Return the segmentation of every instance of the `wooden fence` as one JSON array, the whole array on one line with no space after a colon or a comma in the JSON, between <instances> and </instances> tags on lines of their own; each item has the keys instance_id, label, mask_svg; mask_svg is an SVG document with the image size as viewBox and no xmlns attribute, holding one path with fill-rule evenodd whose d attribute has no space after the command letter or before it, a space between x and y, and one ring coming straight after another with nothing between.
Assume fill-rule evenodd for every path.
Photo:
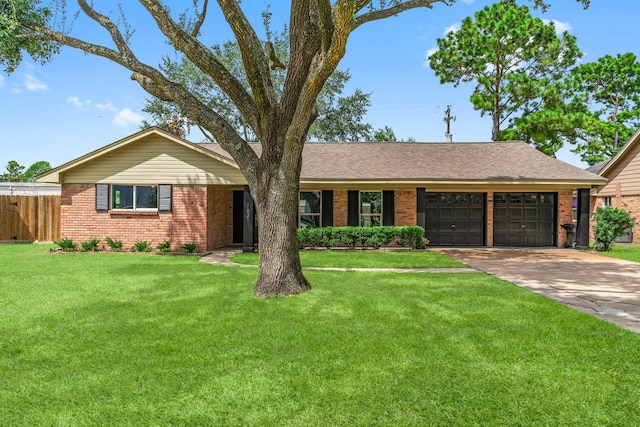
<instances>
[{"instance_id":1,"label":"wooden fence","mask_svg":"<svg viewBox=\"0 0 640 427\"><path fill-rule=\"evenodd\" d=\"M0 241L54 241L60 239L60 196L47 195L33 196L14 196L0 195Z\"/></svg>"}]
</instances>

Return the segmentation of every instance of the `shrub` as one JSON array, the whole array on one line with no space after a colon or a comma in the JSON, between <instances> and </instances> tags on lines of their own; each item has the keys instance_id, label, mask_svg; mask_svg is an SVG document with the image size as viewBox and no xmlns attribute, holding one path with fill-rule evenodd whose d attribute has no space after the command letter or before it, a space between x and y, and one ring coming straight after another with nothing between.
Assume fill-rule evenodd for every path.
<instances>
[{"instance_id":1,"label":"shrub","mask_svg":"<svg viewBox=\"0 0 640 427\"><path fill-rule=\"evenodd\" d=\"M148 241L136 241L133 246L132 250L135 252L150 252L151 250L151 243Z\"/></svg>"},{"instance_id":2,"label":"shrub","mask_svg":"<svg viewBox=\"0 0 640 427\"><path fill-rule=\"evenodd\" d=\"M166 240L161 243L159 243L156 247L157 250L161 252L169 252L170 250L171 245L172 241L170 240Z\"/></svg>"},{"instance_id":3,"label":"shrub","mask_svg":"<svg viewBox=\"0 0 640 427\"><path fill-rule=\"evenodd\" d=\"M630 213L622 209L607 206L603 208L601 207L595 211L594 216L596 223L594 228L595 244L596 251L609 251L614 244L615 239L625 234L628 228L632 227L635 223L635 218L630 217Z\"/></svg>"},{"instance_id":4,"label":"shrub","mask_svg":"<svg viewBox=\"0 0 640 427\"><path fill-rule=\"evenodd\" d=\"M372 248L376 249L394 243L401 246L406 246L415 249L423 249L426 245L427 241L424 237L424 230L418 226L379 226L377 227L337 227L315 228L302 228L298 229L298 238L300 247L324 247L329 248L342 245L354 250L357 245L363 248Z\"/></svg>"},{"instance_id":5,"label":"shrub","mask_svg":"<svg viewBox=\"0 0 640 427\"><path fill-rule=\"evenodd\" d=\"M93 239L86 241L81 242L82 251L97 251L99 250L98 246L101 240L97 238L93 238Z\"/></svg>"},{"instance_id":6,"label":"shrub","mask_svg":"<svg viewBox=\"0 0 640 427\"><path fill-rule=\"evenodd\" d=\"M182 245L181 248L184 253L196 253L197 251L197 245L194 243L186 243Z\"/></svg>"},{"instance_id":7,"label":"shrub","mask_svg":"<svg viewBox=\"0 0 640 427\"><path fill-rule=\"evenodd\" d=\"M54 242L59 248L66 252L70 252L75 251L77 247L77 243L73 242L72 239L66 238L62 239Z\"/></svg>"},{"instance_id":8,"label":"shrub","mask_svg":"<svg viewBox=\"0 0 640 427\"><path fill-rule=\"evenodd\" d=\"M114 240L107 236L105 240L107 244L114 252L121 252L122 250L122 241L120 240Z\"/></svg>"}]
</instances>

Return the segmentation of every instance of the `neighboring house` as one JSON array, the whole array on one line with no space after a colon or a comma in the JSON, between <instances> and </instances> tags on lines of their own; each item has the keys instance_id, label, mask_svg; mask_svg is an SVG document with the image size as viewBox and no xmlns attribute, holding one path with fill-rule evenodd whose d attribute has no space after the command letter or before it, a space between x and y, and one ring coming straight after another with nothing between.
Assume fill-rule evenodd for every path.
<instances>
[{"instance_id":1,"label":"neighboring house","mask_svg":"<svg viewBox=\"0 0 640 427\"><path fill-rule=\"evenodd\" d=\"M572 222L572 194L577 190L582 201L583 227L588 244L589 193L592 187L607 182L603 178L545 155L522 142L496 143L307 143L304 148L300 187L299 226L418 225L424 227L431 245L452 246L562 246L567 235L561 224ZM121 240L129 247L138 239L158 243L169 239L176 245L193 242L202 250L242 243L245 250L252 250L256 241L254 207L245 180L234 160L218 144L194 144L156 128L150 128L113 143L43 174L38 181L62 184L61 221L62 235L77 241L108 237ZM254 149L260 153L260 144L254 144Z\"/></svg>"},{"instance_id":2,"label":"neighboring house","mask_svg":"<svg viewBox=\"0 0 640 427\"><path fill-rule=\"evenodd\" d=\"M605 206L611 206L621 208L630 212L633 217L638 218L637 223L627 235L616 241L623 242L640 242L640 128L614 157L607 161L594 165L587 170L598 174L607 179L607 183L596 187L592 192L592 210Z\"/></svg>"}]
</instances>

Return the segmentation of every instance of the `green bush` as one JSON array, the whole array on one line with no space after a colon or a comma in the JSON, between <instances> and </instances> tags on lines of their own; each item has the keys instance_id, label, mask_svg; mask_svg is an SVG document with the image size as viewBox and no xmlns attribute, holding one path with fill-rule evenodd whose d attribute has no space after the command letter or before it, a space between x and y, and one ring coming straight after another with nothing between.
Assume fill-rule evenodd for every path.
<instances>
[{"instance_id":1,"label":"green bush","mask_svg":"<svg viewBox=\"0 0 640 427\"><path fill-rule=\"evenodd\" d=\"M81 242L81 250L86 252L87 251L97 251L99 250L98 246L101 240L97 238L93 238L93 239L86 241Z\"/></svg>"},{"instance_id":2,"label":"green bush","mask_svg":"<svg viewBox=\"0 0 640 427\"><path fill-rule=\"evenodd\" d=\"M629 228L635 224L635 218L630 217L630 213L622 209L608 206L603 208L601 207L595 211L594 216L596 223L594 228L595 244L596 251L610 251L614 244L615 239L625 234Z\"/></svg>"},{"instance_id":3,"label":"green bush","mask_svg":"<svg viewBox=\"0 0 640 427\"><path fill-rule=\"evenodd\" d=\"M172 241L170 240L166 240L161 243L159 243L156 247L157 250L161 252L169 252L171 247Z\"/></svg>"},{"instance_id":4,"label":"green bush","mask_svg":"<svg viewBox=\"0 0 640 427\"><path fill-rule=\"evenodd\" d=\"M151 243L148 241L136 241L133 246L132 251L137 252L150 252L151 250Z\"/></svg>"},{"instance_id":5,"label":"green bush","mask_svg":"<svg viewBox=\"0 0 640 427\"><path fill-rule=\"evenodd\" d=\"M186 243L182 245L181 248L184 253L196 253L197 251L197 245L194 243Z\"/></svg>"},{"instance_id":6,"label":"green bush","mask_svg":"<svg viewBox=\"0 0 640 427\"><path fill-rule=\"evenodd\" d=\"M120 240L114 240L109 237L105 237L105 241L110 248L115 252L121 252L122 250L122 241Z\"/></svg>"},{"instance_id":7,"label":"green bush","mask_svg":"<svg viewBox=\"0 0 640 427\"><path fill-rule=\"evenodd\" d=\"M339 245L354 249L358 246L365 248L373 248L375 249L392 244L409 247L416 249L421 249L425 247L427 243L424 237L424 230L418 226L381 226L377 227L337 227L315 228L302 228L298 229L298 239L300 248L309 247L313 248L318 247L332 248Z\"/></svg>"},{"instance_id":8,"label":"green bush","mask_svg":"<svg viewBox=\"0 0 640 427\"><path fill-rule=\"evenodd\" d=\"M76 250L77 248L77 243L73 242L73 240L68 238L64 238L54 242L59 248L66 252L71 252Z\"/></svg>"}]
</instances>

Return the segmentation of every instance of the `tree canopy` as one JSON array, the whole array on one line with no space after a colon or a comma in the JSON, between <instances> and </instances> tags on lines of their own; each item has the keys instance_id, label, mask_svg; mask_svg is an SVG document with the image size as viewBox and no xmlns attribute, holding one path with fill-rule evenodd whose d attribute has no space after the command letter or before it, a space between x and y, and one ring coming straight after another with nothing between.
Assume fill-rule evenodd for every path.
<instances>
[{"instance_id":1,"label":"tree canopy","mask_svg":"<svg viewBox=\"0 0 640 427\"><path fill-rule=\"evenodd\" d=\"M460 29L437 40L439 49L429 57L429 63L442 83L452 83L456 86L465 82L475 82L476 86L470 100L475 109L492 117L491 139L495 141L502 138L501 131L504 124L508 126L517 113L527 109L535 109L546 90L566 72L581 56L574 37L565 32L558 38L553 23L545 24L541 19L532 17L528 6L519 6L512 2L496 3L477 12L474 18L468 17L463 20Z\"/></svg>"},{"instance_id":2,"label":"tree canopy","mask_svg":"<svg viewBox=\"0 0 640 427\"><path fill-rule=\"evenodd\" d=\"M184 2L152 0L121 3L77 1L79 10L69 9L65 0L56 0L44 7L39 0L0 0L0 62L9 73L21 62L24 52L40 62L47 61L63 45L108 59L132 71L131 78L150 94L163 101L174 103L187 118L209 132L234 159L243 173L255 202L259 226L260 270L254 292L258 296L297 294L311 288L300 267L296 229L302 151L310 128L318 115L317 99L330 76L334 73L345 54L348 38L362 26L418 8L433 8L434 3L455 4L452 0L291 0L288 26L289 60L286 65L279 61L272 45L263 43L245 12L248 3L235 0L219 0L215 3L233 35L240 51L242 65L250 91L205 40L215 36L217 26L205 26L212 3L207 0L189 2L190 7L186 12ZM223 112L205 103L185 82L175 81L158 66L145 62L143 52L137 52L130 40L135 31L128 9L141 6L149 22L155 23L162 36L157 39L157 46L163 45L180 57L184 56L213 81L230 100L263 148L259 157ZM64 18L77 14L88 18L95 28L100 29L108 42L101 44L99 36L90 40L74 35L75 28ZM276 91L271 70L285 65L287 70L282 92ZM532 0L533 4L543 7L548 3L543 0ZM110 10L120 11L118 18L113 20ZM588 0L578 0L587 6Z\"/></svg>"},{"instance_id":3,"label":"tree canopy","mask_svg":"<svg viewBox=\"0 0 640 427\"><path fill-rule=\"evenodd\" d=\"M38 175L51 169L50 163L46 161L39 161L32 164L25 172L25 167L21 165L15 160L8 161L6 168L6 172L0 176L0 181L15 182L34 182L37 176Z\"/></svg>"}]
</instances>

